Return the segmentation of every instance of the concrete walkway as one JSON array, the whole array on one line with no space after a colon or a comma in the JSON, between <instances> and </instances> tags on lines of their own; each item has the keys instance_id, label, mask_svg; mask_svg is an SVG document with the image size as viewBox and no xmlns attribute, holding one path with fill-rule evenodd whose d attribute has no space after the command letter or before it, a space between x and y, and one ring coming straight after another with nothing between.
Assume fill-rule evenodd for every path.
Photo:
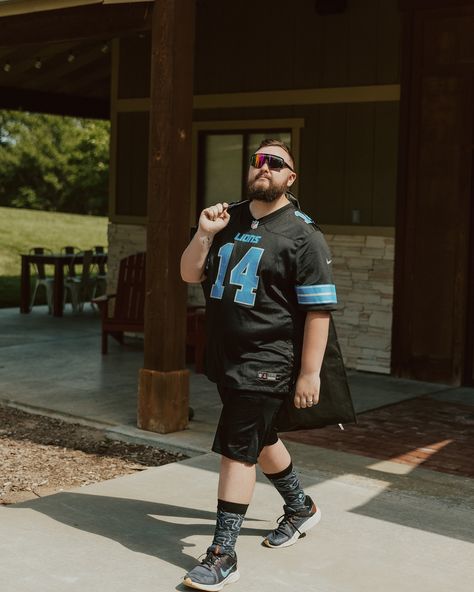
<instances>
[{"instance_id":1,"label":"concrete walkway","mask_svg":"<svg viewBox=\"0 0 474 592\"><path fill-rule=\"evenodd\" d=\"M122 348L111 344L111 355L101 359L97 318L92 315L51 319L40 309L24 317L13 311L0 311L0 402L105 428L117 437L135 439L184 450L193 455L189 459L129 476L19 504L0 507L0 571L5 587L16 592L111 591L144 592L186 589L179 583L185 571L191 568L207 546L214 530L215 502L219 458L208 452L219 408L214 387L202 376L192 376L191 397L197 418L185 432L161 436L134 428L137 374L142 356L139 343ZM288 444L307 491L322 508L322 522L294 547L274 551L261 546L262 538L274 525L281 512L281 500L261 474L237 548L241 580L227 589L237 591L277 591L356 592L382 590L386 592L468 592L474 580L474 480L302 444ZM361 411L430 392L442 398L448 393L470 401L471 389L456 391L443 386L400 381L387 377L350 374L357 408Z\"/></svg>"}]
</instances>

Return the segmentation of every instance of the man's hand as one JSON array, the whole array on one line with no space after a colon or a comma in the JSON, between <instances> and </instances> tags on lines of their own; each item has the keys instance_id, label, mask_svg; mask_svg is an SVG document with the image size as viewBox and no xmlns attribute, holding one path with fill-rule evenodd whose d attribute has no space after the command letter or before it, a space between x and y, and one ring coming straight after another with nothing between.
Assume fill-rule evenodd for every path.
<instances>
[{"instance_id":1,"label":"man's hand","mask_svg":"<svg viewBox=\"0 0 474 592\"><path fill-rule=\"evenodd\" d=\"M219 203L203 210L200 216L198 232L205 234L212 237L226 227L230 219L230 216L227 211L228 205L225 201L224 203Z\"/></svg>"},{"instance_id":2,"label":"man's hand","mask_svg":"<svg viewBox=\"0 0 474 592\"><path fill-rule=\"evenodd\" d=\"M318 403L319 399L320 383L320 378L319 373L313 373L303 374L301 373L298 378L296 384L294 400L294 404L296 408L305 408L310 407Z\"/></svg>"}]
</instances>

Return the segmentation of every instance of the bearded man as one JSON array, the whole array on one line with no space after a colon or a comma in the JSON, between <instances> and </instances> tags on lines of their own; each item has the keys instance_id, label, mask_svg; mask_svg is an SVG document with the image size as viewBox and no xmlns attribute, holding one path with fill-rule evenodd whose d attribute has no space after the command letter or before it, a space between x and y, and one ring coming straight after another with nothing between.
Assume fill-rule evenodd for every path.
<instances>
[{"instance_id":1,"label":"bearded man","mask_svg":"<svg viewBox=\"0 0 474 592\"><path fill-rule=\"evenodd\" d=\"M264 140L251 158L248 176L248 199L234 204L220 203L202 210L197 231L181 258L181 276L186 283L202 282L206 300L207 339L206 372L210 380L216 383L223 406L212 449L221 455L216 527L213 540L202 562L185 575L184 582L187 586L203 590L217 590L239 579L235 546L255 485L257 464L284 499L284 515L276 528L265 537L263 544L272 549L284 548L297 542L300 537L319 522L322 512L302 488L288 451L278 436L275 422L284 402L290 398L296 409L307 409L318 403L320 387L320 373L328 337L330 314L337 302L331 269L332 258L321 231L299 207L289 190L296 180L295 163L289 148L279 140Z\"/></svg>"}]
</instances>

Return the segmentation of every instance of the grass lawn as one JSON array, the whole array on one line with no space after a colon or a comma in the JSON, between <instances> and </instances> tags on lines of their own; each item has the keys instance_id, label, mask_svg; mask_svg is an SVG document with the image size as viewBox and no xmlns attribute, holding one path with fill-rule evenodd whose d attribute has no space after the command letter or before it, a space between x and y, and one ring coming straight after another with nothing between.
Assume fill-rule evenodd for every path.
<instances>
[{"instance_id":1,"label":"grass lawn","mask_svg":"<svg viewBox=\"0 0 474 592\"><path fill-rule=\"evenodd\" d=\"M22 209L0 207L0 308L19 306L21 254L26 253L33 247L43 246L57 252L66 245L71 245L84 249L88 249L96 245L107 245L107 231L108 217L102 217L59 213Z\"/></svg>"}]
</instances>

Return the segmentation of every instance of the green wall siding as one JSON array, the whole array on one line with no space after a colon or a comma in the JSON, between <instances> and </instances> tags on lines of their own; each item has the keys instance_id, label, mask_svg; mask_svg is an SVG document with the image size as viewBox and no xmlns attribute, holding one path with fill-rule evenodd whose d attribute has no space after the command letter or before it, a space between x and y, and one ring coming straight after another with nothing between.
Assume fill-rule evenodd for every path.
<instances>
[{"instance_id":1,"label":"green wall siding","mask_svg":"<svg viewBox=\"0 0 474 592\"><path fill-rule=\"evenodd\" d=\"M213 121L291 118L303 118L305 123L301 133L299 173L299 195L303 208L322 224L353 225L353 210L359 210L359 225L370 226L395 226L395 202L398 146L398 128L399 106L398 102L360 103L250 109L223 109L211 111L195 110L194 121Z\"/></svg>"},{"instance_id":2,"label":"green wall siding","mask_svg":"<svg viewBox=\"0 0 474 592\"><path fill-rule=\"evenodd\" d=\"M256 10L255 3L247 0L232 3L213 0L200 0L197 13L195 63L195 94L355 86L399 83L399 57L400 19L396 0L347 0L347 9L343 14L324 16L317 15L314 0L301 0L291 5L281 0L273 0L270 11ZM216 121L284 118L303 118L305 123L301 133L298 193L304 208L322 224L353 224L381 226L394 226L398 136L398 102L379 103L328 104L234 109L194 110L193 121ZM140 216L146 213L147 114L138 113L120 113L117 120L116 214ZM148 36L133 36L120 40L117 98L137 98L149 95L150 45Z\"/></svg>"},{"instance_id":3,"label":"green wall siding","mask_svg":"<svg viewBox=\"0 0 474 592\"><path fill-rule=\"evenodd\" d=\"M282 0L273 0L269 10L256 9L255 2L248 0L236 2L218 2L214 0L202 0L198 5L196 32L195 94L329 87L399 83L399 53L400 19L397 0L347 0L347 10L341 14L321 16L316 13L314 0L299 0L292 4Z\"/></svg>"}]
</instances>

